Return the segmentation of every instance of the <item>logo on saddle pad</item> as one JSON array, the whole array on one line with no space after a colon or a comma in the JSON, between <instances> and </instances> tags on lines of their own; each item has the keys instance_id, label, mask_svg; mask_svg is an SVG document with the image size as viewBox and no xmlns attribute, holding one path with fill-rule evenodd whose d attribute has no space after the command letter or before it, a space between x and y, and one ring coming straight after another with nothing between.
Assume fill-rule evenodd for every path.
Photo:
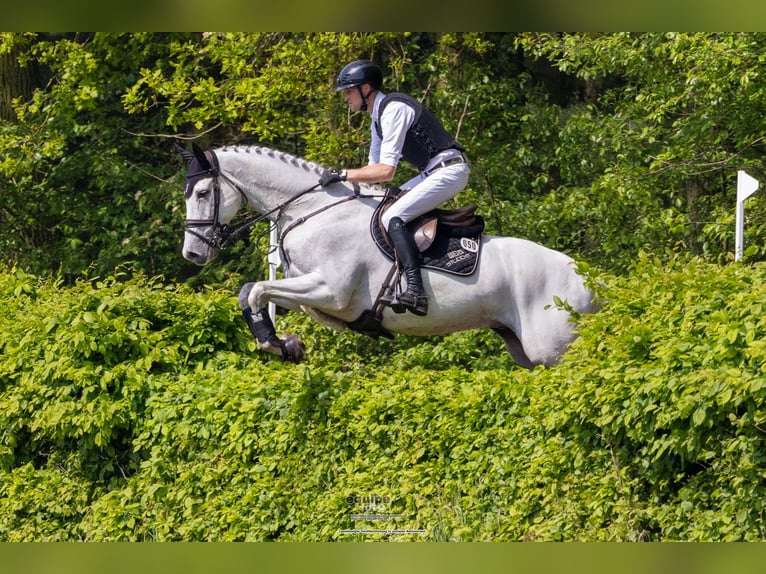
<instances>
[{"instance_id":1,"label":"logo on saddle pad","mask_svg":"<svg viewBox=\"0 0 766 574\"><path fill-rule=\"evenodd\" d=\"M482 217L474 214L476 206L468 207L452 211L436 209L406 224L415 237L421 252L421 266L458 275L465 276L473 274L477 266L481 243L481 235L484 229L484 221ZM392 201L393 198L382 201L371 218L371 234L376 244L387 257L393 261L395 257L393 248L382 228L379 218Z\"/></svg>"}]
</instances>

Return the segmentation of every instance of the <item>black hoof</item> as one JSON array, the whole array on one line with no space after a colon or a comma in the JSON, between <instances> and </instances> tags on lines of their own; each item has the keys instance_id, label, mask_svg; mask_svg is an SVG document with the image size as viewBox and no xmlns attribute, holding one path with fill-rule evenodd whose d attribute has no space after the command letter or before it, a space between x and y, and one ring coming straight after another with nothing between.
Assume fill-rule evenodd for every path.
<instances>
[{"instance_id":1,"label":"black hoof","mask_svg":"<svg viewBox=\"0 0 766 574\"><path fill-rule=\"evenodd\" d=\"M287 335L282 341L282 359L285 361L289 361L298 364L305 358L306 350L305 345L299 337L294 335Z\"/></svg>"}]
</instances>

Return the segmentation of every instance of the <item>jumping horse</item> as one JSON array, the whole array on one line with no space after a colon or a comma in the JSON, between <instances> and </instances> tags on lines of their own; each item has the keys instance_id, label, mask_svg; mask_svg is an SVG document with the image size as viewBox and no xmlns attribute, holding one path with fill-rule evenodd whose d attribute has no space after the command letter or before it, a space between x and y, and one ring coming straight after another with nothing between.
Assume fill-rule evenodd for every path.
<instances>
[{"instance_id":1,"label":"jumping horse","mask_svg":"<svg viewBox=\"0 0 766 574\"><path fill-rule=\"evenodd\" d=\"M351 328L374 337L396 333L424 336L442 335L465 330L491 328L502 338L515 363L526 368L556 365L577 335L572 315L597 311L593 296L571 257L528 240L481 234L474 239L456 236L442 246L453 260L475 260L475 264L454 273L436 265L423 268L423 283L430 302L427 315L419 316L380 304L380 297L397 286L396 265L374 234L374 216L388 196L381 186L340 182L324 188L317 183L324 167L283 152L258 146L225 147L204 151L195 144L192 152L176 146L188 165L185 187L186 220L182 255L196 264L204 265L216 258L221 250L256 222L268 220L278 231L284 278L246 283L239 294L239 303L245 320L261 348L296 364L305 358L305 346L295 334L278 337L266 308L270 302L287 309L302 310L321 323L340 331ZM239 209L248 208L258 214L235 226L229 226Z\"/></svg>"}]
</instances>

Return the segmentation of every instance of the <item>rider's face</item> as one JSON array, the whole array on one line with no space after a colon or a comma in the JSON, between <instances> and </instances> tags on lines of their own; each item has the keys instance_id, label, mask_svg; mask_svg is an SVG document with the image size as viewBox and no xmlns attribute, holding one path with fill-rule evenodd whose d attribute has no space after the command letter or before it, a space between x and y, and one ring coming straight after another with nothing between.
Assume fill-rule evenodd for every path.
<instances>
[{"instance_id":1,"label":"rider's face","mask_svg":"<svg viewBox=\"0 0 766 574\"><path fill-rule=\"evenodd\" d=\"M352 86L343 90L343 100L349 107L352 112L356 112L361 109L363 101L357 86ZM362 84L362 89L366 94L370 87L366 84Z\"/></svg>"}]
</instances>

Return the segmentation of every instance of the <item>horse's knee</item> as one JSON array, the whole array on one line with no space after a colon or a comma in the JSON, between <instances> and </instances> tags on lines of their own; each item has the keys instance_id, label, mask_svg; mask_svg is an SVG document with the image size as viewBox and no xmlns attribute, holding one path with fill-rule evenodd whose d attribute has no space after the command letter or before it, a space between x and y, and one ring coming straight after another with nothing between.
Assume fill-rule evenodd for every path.
<instances>
[{"instance_id":1,"label":"horse's knee","mask_svg":"<svg viewBox=\"0 0 766 574\"><path fill-rule=\"evenodd\" d=\"M247 282L241 289L239 293L238 300L239 305L241 310L244 310L250 308L249 296L252 289L255 284L254 282Z\"/></svg>"},{"instance_id":2,"label":"horse's knee","mask_svg":"<svg viewBox=\"0 0 766 574\"><path fill-rule=\"evenodd\" d=\"M267 302L263 300L265 292L262 283L257 282L253 283L248 283L245 287L249 286L249 290L247 297L248 306L253 309L260 309L266 306Z\"/></svg>"}]
</instances>

